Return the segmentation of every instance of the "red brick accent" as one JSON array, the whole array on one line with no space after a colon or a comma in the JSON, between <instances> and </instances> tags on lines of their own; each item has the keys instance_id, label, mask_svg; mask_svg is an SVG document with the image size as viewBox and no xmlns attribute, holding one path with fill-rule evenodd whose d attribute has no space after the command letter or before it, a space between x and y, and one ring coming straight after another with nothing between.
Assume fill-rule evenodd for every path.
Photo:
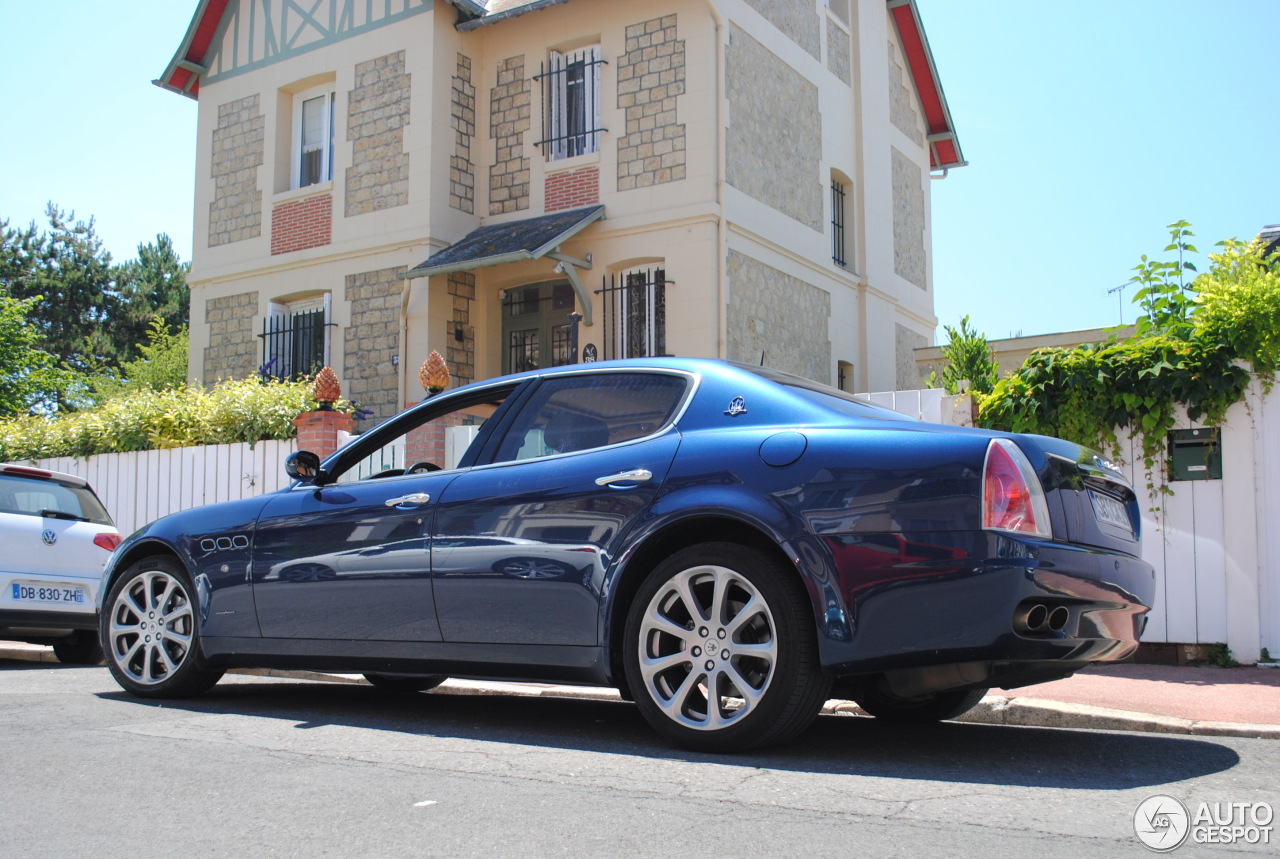
<instances>
[{"instance_id":1,"label":"red brick accent","mask_svg":"<svg viewBox=\"0 0 1280 859\"><path fill-rule=\"evenodd\" d=\"M332 195L325 194L277 205L273 208L271 234L271 254L275 255L330 244L332 227Z\"/></svg>"},{"instance_id":2,"label":"red brick accent","mask_svg":"<svg viewBox=\"0 0 1280 859\"><path fill-rule=\"evenodd\" d=\"M462 414L453 413L436 419L409 432L406 438L406 467L419 462L430 462L443 466L445 459L445 431L448 426L457 426L462 424Z\"/></svg>"},{"instance_id":3,"label":"red brick accent","mask_svg":"<svg viewBox=\"0 0 1280 859\"><path fill-rule=\"evenodd\" d=\"M339 431L350 433L355 426L355 419L350 414L334 411L316 411L299 414L293 422L297 430L298 449L316 453L322 460L336 451L339 446Z\"/></svg>"},{"instance_id":4,"label":"red brick accent","mask_svg":"<svg viewBox=\"0 0 1280 859\"><path fill-rule=\"evenodd\" d=\"M546 175L545 188L545 212L551 212L593 205L599 202L599 171L596 165L573 170Z\"/></svg>"}]
</instances>

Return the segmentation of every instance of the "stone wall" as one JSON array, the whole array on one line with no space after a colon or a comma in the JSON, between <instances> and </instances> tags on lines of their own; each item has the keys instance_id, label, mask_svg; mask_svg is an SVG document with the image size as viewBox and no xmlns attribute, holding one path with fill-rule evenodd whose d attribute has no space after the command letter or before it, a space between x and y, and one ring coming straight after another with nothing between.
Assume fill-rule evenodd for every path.
<instances>
[{"instance_id":1,"label":"stone wall","mask_svg":"<svg viewBox=\"0 0 1280 859\"><path fill-rule=\"evenodd\" d=\"M405 51L400 51L358 64L355 68L355 88L348 94L347 140L353 143L351 166L346 169L345 215L350 216L406 205L409 191L409 153L404 151L403 128L410 123L410 74L405 73Z\"/></svg>"},{"instance_id":2,"label":"stone wall","mask_svg":"<svg viewBox=\"0 0 1280 859\"><path fill-rule=\"evenodd\" d=\"M490 137L495 141L494 164L490 167L489 214L494 215L529 209L530 185L530 162L524 155L524 134L531 128L531 86L524 73L525 59L522 55L504 60L497 66L497 85L491 89Z\"/></svg>"},{"instance_id":3,"label":"stone wall","mask_svg":"<svg viewBox=\"0 0 1280 859\"><path fill-rule=\"evenodd\" d=\"M400 314L405 268L396 267L350 275L345 278L345 299L350 302L351 324L345 331L343 381L345 397L374 412L370 422L376 424L396 414L401 408L398 393L398 374L391 357L400 354Z\"/></svg>"},{"instance_id":4,"label":"stone wall","mask_svg":"<svg viewBox=\"0 0 1280 859\"><path fill-rule=\"evenodd\" d=\"M915 390L923 387L921 368L916 360L915 349L930 346L928 337L895 322L895 371L896 391Z\"/></svg>"},{"instance_id":5,"label":"stone wall","mask_svg":"<svg viewBox=\"0 0 1280 859\"><path fill-rule=\"evenodd\" d=\"M471 148L475 133L475 88L472 82L472 63L468 57L458 53L456 74L452 77L451 122L455 137L454 151L450 161L450 207L469 214L474 213L474 196L475 184L474 165L471 159Z\"/></svg>"},{"instance_id":6,"label":"stone wall","mask_svg":"<svg viewBox=\"0 0 1280 859\"><path fill-rule=\"evenodd\" d=\"M920 128L920 119L911 90L907 86L903 66L898 62L896 45L891 42L889 48L888 82L890 101L890 118L893 125L917 144L923 146L924 138Z\"/></svg>"},{"instance_id":7,"label":"stone wall","mask_svg":"<svg viewBox=\"0 0 1280 859\"><path fill-rule=\"evenodd\" d=\"M922 168L895 148L891 147L892 161L894 262L894 271L913 284L923 289L927 289L926 252L924 240L925 208Z\"/></svg>"},{"instance_id":8,"label":"stone wall","mask_svg":"<svg viewBox=\"0 0 1280 859\"><path fill-rule=\"evenodd\" d=\"M455 272L448 275L448 290L452 300L452 328L447 334L446 360L456 387L475 380L475 334L471 316L475 293L475 275L470 272ZM458 339L459 331L463 337Z\"/></svg>"},{"instance_id":9,"label":"stone wall","mask_svg":"<svg viewBox=\"0 0 1280 859\"><path fill-rule=\"evenodd\" d=\"M786 274L736 251L729 253L728 277L729 286L727 358L754 364L759 364L763 352L766 366L800 375L822 383L831 383L831 346L828 326L831 313L830 296L826 291Z\"/></svg>"},{"instance_id":10,"label":"stone wall","mask_svg":"<svg viewBox=\"0 0 1280 859\"><path fill-rule=\"evenodd\" d=\"M677 97L685 93L685 42L676 38L676 14L626 27L626 52L618 58L618 106L625 114L625 134L618 139L617 183L620 191L685 179L686 162L685 125L677 123Z\"/></svg>"},{"instance_id":11,"label":"stone wall","mask_svg":"<svg viewBox=\"0 0 1280 859\"><path fill-rule=\"evenodd\" d=\"M729 125L727 137L727 180L733 186L815 230L824 231L824 184L820 172L822 130L817 87L740 29L732 27L727 60L727 89L729 104Z\"/></svg>"},{"instance_id":12,"label":"stone wall","mask_svg":"<svg viewBox=\"0 0 1280 859\"><path fill-rule=\"evenodd\" d=\"M851 85L851 40L849 34L833 23L828 22L827 29L827 68L846 85Z\"/></svg>"},{"instance_id":13,"label":"stone wall","mask_svg":"<svg viewBox=\"0 0 1280 859\"><path fill-rule=\"evenodd\" d=\"M815 4L806 0L747 0L747 3L787 36L815 58L819 57L820 45L820 22Z\"/></svg>"},{"instance_id":14,"label":"stone wall","mask_svg":"<svg viewBox=\"0 0 1280 859\"><path fill-rule=\"evenodd\" d=\"M214 247L261 236L263 195L258 186L258 169L265 161L265 119L260 109L259 96L255 94L219 106L217 124L213 132L211 174L215 184L214 197L209 210L209 246Z\"/></svg>"},{"instance_id":15,"label":"stone wall","mask_svg":"<svg viewBox=\"0 0 1280 859\"><path fill-rule=\"evenodd\" d=\"M242 379L254 374L259 366L260 345L253 329L253 319L258 310L259 292L253 291L206 300L205 320L209 327L209 344L203 351L203 383L210 386L220 379Z\"/></svg>"}]
</instances>

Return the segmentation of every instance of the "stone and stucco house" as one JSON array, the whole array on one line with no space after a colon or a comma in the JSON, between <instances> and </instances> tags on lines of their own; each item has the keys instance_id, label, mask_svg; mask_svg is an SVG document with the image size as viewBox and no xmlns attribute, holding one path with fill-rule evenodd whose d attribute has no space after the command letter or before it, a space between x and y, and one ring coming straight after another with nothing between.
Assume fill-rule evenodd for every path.
<instances>
[{"instance_id":1,"label":"stone and stucco house","mask_svg":"<svg viewBox=\"0 0 1280 859\"><path fill-rule=\"evenodd\" d=\"M285 376L331 364L348 395L382 419L421 397L415 370L433 348L445 355L459 383L552 363L656 354L715 356L766 364L851 390L882 390L916 384L915 348L930 343L935 325L930 257L930 174L964 164L914 0L489 0L285 0L200 0L187 34L157 84L199 100L190 372L199 383L262 372Z\"/></svg>"}]
</instances>

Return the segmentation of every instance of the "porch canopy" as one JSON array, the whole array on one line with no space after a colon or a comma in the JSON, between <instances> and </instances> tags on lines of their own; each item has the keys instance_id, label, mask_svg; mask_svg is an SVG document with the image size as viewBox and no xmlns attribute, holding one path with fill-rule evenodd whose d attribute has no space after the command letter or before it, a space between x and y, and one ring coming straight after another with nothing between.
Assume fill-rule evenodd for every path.
<instances>
[{"instance_id":1,"label":"porch canopy","mask_svg":"<svg viewBox=\"0 0 1280 859\"><path fill-rule=\"evenodd\" d=\"M591 303L589 295L578 278L575 268L591 268L590 254L585 261L560 254L560 246L595 221L604 217L603 204L480 227L408 271L406 277L424 277L546 257L557 260L581 301L585 324L591 324Z\"/></svg>"}]
</instances>

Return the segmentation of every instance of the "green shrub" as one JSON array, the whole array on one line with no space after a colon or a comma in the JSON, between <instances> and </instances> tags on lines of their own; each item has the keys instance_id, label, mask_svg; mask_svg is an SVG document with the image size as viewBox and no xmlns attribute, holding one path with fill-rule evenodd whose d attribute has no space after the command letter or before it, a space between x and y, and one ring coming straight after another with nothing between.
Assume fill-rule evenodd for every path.
<instances>
[{"instance_id":1,"label":"green shrub","mask_svg":"<svg viewBox=\"0 0 1280 859\"><path fill-rule=\"evenodd\" d=\"M0 422L0 461L19 461L64 456L85 457L103 453L286 439L296 436L292 420L299 414L317 408L310 381L261 383L256 377L244 380L223 382L207 390L198 386L185 386L164 390L140 389L112 399L95 408L57 418L29 417Z\"/></svg>"}]
</instances>

